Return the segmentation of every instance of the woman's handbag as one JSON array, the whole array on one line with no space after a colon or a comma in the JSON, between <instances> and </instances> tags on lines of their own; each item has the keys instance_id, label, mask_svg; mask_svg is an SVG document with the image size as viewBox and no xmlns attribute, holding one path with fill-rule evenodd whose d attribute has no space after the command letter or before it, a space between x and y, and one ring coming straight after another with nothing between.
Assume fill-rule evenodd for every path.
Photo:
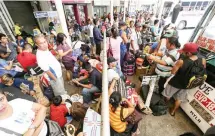
<instances>
[{"instance_id":1,"label":"woman's handbag","mask_svg":"<svg viewBox=\"0 0 215 136\"><path fill-rule=\"evenodd\" d=\"M111 41L109 37L109 49L107 51L107 57L113 57L112 47L111 46Z\"/></svg>"},{"instance_id":2,"label":"woman's handbag","mask_svg":"<svg viewBox=\"0 0 215 136\"><path fill-rule=\"evenodd\" d=\"M123 111L124 107L122 105L120 113L120 118L122 122L127 122L133 124L137 124L142 118L141 112L140 114L135 108L134 111L132 114L125 118L123 116Z\"/></svg>"},{"instance_id":3,"label":"woman's handbag","mask_svg":"<svg viewBox=\"0 0 215 136\"><path fill-rule=\"evenodd\" d=\"M65 136L65 135L62 130L60 126L59 127L58 123L50 120L45 119L46 125L47 123L48 131L47 133L49 133L46 135L51 136Z\"/></svg>"}]
</instances>

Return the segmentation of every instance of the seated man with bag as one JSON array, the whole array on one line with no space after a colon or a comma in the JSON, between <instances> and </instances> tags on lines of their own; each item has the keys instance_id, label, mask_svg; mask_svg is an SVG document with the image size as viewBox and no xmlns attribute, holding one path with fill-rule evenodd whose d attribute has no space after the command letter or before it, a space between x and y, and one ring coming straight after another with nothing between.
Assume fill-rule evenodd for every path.
<instances>
[{"instance_id":1,"label":"seated man with bag","mask_svg":"<svg viewBox=\"0 0 215 136\"><path fill-rule=\"evenodd\" d=\"M89 75L89 84L81 84L79 81L75 80L74 83L76 83L78 85L83 87L82 93L83 97L83 99L84 103L89 104L92 100L93 94L96 93L100 93L102 89L102 74L96 69L91 66L90 63L87 62L85 65L85 69L88 71Z\"/></svg>"}]
</instances>

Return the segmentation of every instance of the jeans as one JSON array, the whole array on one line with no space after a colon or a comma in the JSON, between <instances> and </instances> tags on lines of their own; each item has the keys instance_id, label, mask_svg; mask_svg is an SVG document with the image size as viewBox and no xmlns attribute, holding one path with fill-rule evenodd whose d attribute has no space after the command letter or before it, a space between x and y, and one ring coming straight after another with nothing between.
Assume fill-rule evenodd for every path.
<instances>
[{"instance_id":1,"label":"jeans","mask_svg":"<svg viewBox=\"0 0 215 136\"><path fill-rule=\"evenodd\" d=\"M96 93L102 92L95 86L91 86L93 87L89 89L87 88L83 88L82 93L84 103L89 104L92 100L93 94Z\"/></svg>"},{"instance_id":2,"label":"jeans","mask_svg":"<svg viewBox=\"0 0 215 136\"><path fill-rule=\"evenodd\" d=\"M52 88L55 96L67 94L67 92L65 90L64 85L64 81L62 77L59 78L58 77L56 81L52 80L50 82Z\"/></svg>"},{"instance_id":3,"label":"jeans","mask_svg":"<svg viewBox=\"0 0 215 136\"><path fill-rule=\"evenodd\" d=\"M101 43L96 43L96 55L100 55L101 49Z\"/></svg>"}]
</instances>

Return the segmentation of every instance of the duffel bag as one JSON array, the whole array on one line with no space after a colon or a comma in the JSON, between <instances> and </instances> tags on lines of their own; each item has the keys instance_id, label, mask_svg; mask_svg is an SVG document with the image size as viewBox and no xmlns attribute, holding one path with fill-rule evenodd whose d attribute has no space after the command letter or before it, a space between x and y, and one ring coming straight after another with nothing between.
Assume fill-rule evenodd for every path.
<instances>
[{"instance_id":1,"label":"duffel bag","mask_svg":"<svg viewBox=\"0 0 215 136\"><path fill-rule=\"evenodd\" d=\"M123 69L122 70L124 74L124 75L129 76L130 76L134 75L135 71L135 64L130 65L126 62L124 62L123 65Z\"/></svg>"}]
</instances>

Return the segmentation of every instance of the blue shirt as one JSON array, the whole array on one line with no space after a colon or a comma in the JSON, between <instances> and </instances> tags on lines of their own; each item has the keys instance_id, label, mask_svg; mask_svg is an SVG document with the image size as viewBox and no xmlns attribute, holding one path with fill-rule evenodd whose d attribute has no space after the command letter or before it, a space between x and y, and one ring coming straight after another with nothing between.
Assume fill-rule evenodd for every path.
<instances>
[{"instance_id":1,"label":"blue shirt","mask_svg":"<svg viewBox=\"0 0 215 136\"><path fill-rule=\"evenodd\" d=\"M15 76L17 72L13 70L6 70L5 67L8 66L8 62L2 59L0 59L0 76L1 76L5 74L10 74L14 77Z\"/></svg>"},{"instance_id":2,"label":"blue shirt","mask_svg":"<svg viewBox=\"0 0 215 136\"><path fill-rule=\"evenodd\" d=\"M11 51L10 55L6 58L4 59L8 61L15 60L16 60L17 54L17 50L16 52L17 45L15 43L11 42L7 44L9 45L8 46ZM7 52L6 53L7 49L5 46L4 46L0 44L0 54L3 54L1 53L6 54Z\"/></svg>"},{"instance_id":3,"label":"blue shirt","mask_svg":"<svg viewBox=\"0 0 215 136\"><path fill-rule=\"evenodd\" d=\"M34 85L33 82L23 79L19 78L14 78L14 81L12 85L13 86L22 90L31 91L34 89Z\"/></svg>"},{"instance_id":4,"label":"blue shirt","mask_svg":"<svg viewBox=\"0 0 215 136\"><path fill-rule=\"evenodd\" d=\"M23 39L19 41L19 44L17 39L16 41L17 45L19 45L23 48L25 44L25 40Z\"/></svg>"}]
</instances>

